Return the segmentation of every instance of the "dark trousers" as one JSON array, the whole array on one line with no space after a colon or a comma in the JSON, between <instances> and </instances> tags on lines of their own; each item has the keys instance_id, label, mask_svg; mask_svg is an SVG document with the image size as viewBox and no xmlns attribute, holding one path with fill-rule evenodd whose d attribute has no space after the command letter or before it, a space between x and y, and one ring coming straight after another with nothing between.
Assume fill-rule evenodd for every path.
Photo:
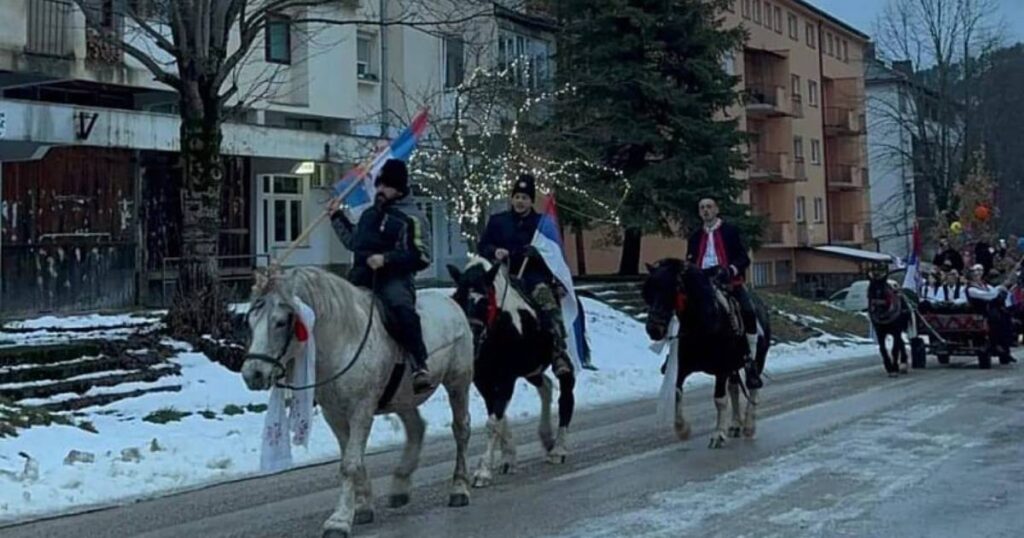
<instances>
[{"instance_id":1,"label":"dark trousers","mask_svg":"<svg viewBox=\"0 0 1024 538\"><path fill-rule=\"evenodd\" d=\"M735 284L732 288L732 294L736 299L740 306L741 310L741 314L745 328L746 333L750 335L757 334L757 322L755 309L753 301L749 292L744 284Z\"/></svg>"},{"instance_id":2,"label":"dark trousers","mask_svg":"<svg viewBox=\"0 0 1024 538\"><path fill-rule=\"evenodd\" d=\"M411 356L417 369L425 367L427 358L427 352L423 341L421 323L420 318L416 310L416 301L415 288L411 279L393 278L377 282L376 294L387 310L389 320L388 328L391 335Z\"/></svg>"}]
</instances>

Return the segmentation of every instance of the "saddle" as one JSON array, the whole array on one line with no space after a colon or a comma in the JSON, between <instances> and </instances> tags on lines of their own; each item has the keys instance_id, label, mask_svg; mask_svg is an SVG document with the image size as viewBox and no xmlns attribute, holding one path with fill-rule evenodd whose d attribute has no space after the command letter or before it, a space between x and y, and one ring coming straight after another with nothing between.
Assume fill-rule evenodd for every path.
<instances>
[{"instance_id":1,"label":"saddle","mask_svg":"<svg viewBox=\"0 0 1024 538\"><path fill-rule=\"evenodd\" d=\"M720 285L713 286L716 303L717 302L729 321L729 328L734 336L742 336L746 333L743 321L741 306L735 297Z\"/></svg>"}]
</instances>

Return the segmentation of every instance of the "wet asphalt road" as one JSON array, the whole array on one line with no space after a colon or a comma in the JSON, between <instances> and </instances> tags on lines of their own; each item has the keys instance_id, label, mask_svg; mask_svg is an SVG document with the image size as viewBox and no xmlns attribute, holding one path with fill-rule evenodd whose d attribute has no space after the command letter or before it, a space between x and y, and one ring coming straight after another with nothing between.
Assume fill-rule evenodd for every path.
<instances>
[{"instance_id":1,"label":"wet asphalt road","mask_svg":"<svg viewBox=\"0 0 1024 538\"><path fill-rule=\"evenodd\" d=\"M378 498L376 523L356 528L355 537L530 537L828 536L973 537L1020 536L1024 521L1024 375L1019 367L998 367L982 372L965 359L948 368L933 366L893 380L885 377L879 360L873 357L775 377L762 393L758 434L755 440L733 439L720 451L706 448L715 413L709 388L687 390L687 414L695 426L692 439L679 443L668 429L654 425L654 401L638 401L578 413L573 427L572 458L562 467L544 464L531 422L513 428L520 445L518 474L499 477L491 489L474 491L469 508L445 508L452 441L442 436L426 444L411 505L392 511ZM337 465L319 465L269 477L247 480L99 511L0 528L1 538L57 537L317 537L337 498ZM393 449L367 457L376 495L386 494L387 476L399 456ZM483 449L484 435L474 431L471 467Z\"/></svg>"}]
</instances>

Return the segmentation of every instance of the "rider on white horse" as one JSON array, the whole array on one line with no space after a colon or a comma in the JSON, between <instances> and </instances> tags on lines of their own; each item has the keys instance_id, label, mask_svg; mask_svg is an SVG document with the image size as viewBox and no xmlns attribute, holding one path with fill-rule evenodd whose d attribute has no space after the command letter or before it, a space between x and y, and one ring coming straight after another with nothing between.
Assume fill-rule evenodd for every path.
<instances>
[{"instance_id":1,"label":"rider on white horse","mask_svg":"<svg viewBox=\"0 0 1024 538\"><path fill-rule=\"evenodd\" d=\"M389 324L389 332L411 356L414 389L418 394L431 388L427 366L427 350L424 346L420 318L416 311L415 274L430 265L431 257L429 228L422 214L409 197L410 191L407 168L403 160L391 159L386 162L376 180L377 193L374 206L363 212L357 224L353 224L343 211L339 211L341 200L336 198L329 207L332 213L332 226L344 245L355 254L354 262L347 279L358 287L375 287L374 292L385 306L393 322Z\"/></svg>"}]
</instances>

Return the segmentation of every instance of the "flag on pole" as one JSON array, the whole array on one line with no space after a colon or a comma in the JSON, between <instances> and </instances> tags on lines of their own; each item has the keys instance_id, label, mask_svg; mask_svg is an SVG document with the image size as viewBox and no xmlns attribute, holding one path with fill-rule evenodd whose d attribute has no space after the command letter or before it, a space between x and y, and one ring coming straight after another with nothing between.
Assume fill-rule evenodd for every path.
<instances>
[{"instance_id":1,"label":"flag on pole","mask_svg":"<svg viewBox=\"0 0 1024 538\"><path fill-rule=\"evenodd\" d=\"M582 359L584 355L584 343L583 314L579 307L573 285L572 275L564 255L562 239L558 226L556 203L553 194L549 194L546 199L543 211L531 244L538 252L551 273L568 292L561 300L561 307L566 334L567 348L575 369L578 373L582 367Z\"/></svg>"},{"instance_id":2,"label":"flag on pole","mask_svg":"<svg viewBox=\"0 0 1024 538\"><path fill-rule=\"evenodd\" d=\"M920 272L921 252L922 248L920 232L918 224L915 222L912 234L912 250L908 258L906 265L906 272L903 283L903 288L911 290L915 293L919 293L922 285L922 280Z\"/></svg>"},{"instance_id":3,"label":"flag on pole","mask_svg":"<svg viewBox=\"0 0 1024 538\"><path fill-rule=\"evenodd\" d=\"M344 203L351 209L354 216L358 219L359 215L373 203L376 189L374 184L376 178L386 161L393 159L408 161L418 142L426 130L428 119L428 108L423 108L415 115L407 128L386 146L382 148L370 163L368 167L361 165L354 168L335 184L332 191L335 198L342 195L353 182L361 182L360 186L353 189L345 198Z\"/></svg>"}]
</instances>

